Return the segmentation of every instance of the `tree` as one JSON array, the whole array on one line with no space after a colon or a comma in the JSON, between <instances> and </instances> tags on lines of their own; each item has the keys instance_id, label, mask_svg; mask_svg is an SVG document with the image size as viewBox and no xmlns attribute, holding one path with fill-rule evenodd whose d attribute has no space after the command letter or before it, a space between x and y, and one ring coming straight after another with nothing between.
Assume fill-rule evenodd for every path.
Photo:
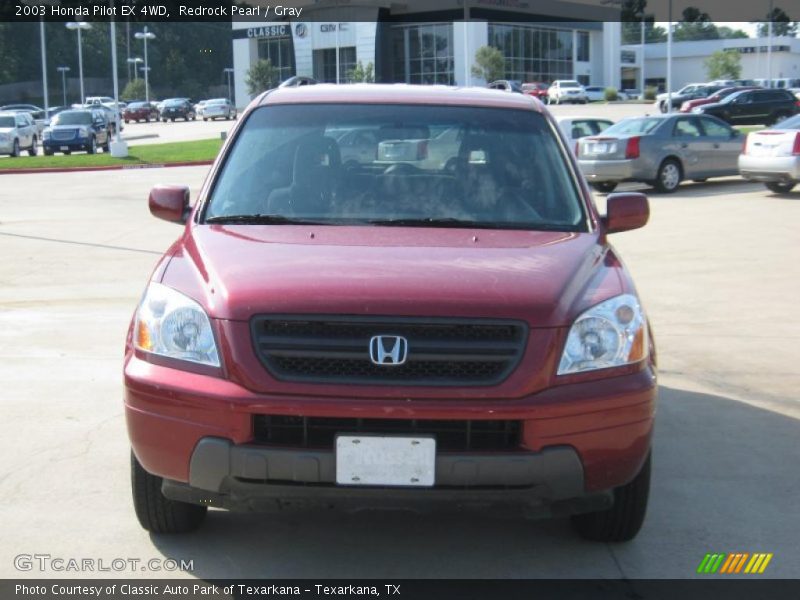
<instances>
[{"instance_id":1,"label":"tree","mask_svg":"<svg viewBox=\"0 0 800 600\"><path fill-rule=\"evenodd\" d=\"M757 33L759 37L767 37L769 33L769 21L772 21L772 34L775 36L783 36L796 37L798 30L798 23L792 21L785 11L778 7L774 7L772 12L767 14L764 22L758 22Z\"/></svg>"},{"instance_id":2,"label":"tree","mask_svg":"<svg viewBox=\"0 0 800 600\"><path fill-rule=\"evenodd\" d=\"M249 94L255 95L276 86L279 75L279 69L274 67L269 59L260 59L250 67L246 73L245 82Z\"/></svg>"},{"instance_id":3,"label":"tree","mask_svg":"<svg viewBox=\"0 0 800 600\"><path fill-rule=\"evenodd\" d=\"M120 98L122 101L129 102L133 100L142 100L146 98L146 88L144 79L136 79L128 82L127 84L121 93Z\"/></svg>"},{"instance_id":4,"label":"tree","mask_svg":"<svg viewBox=\"0 0 800 600\"><path fill-rule=\"evenodd\" d=\"M354 69L351 70L348 76L351 82L355 82L374 83L374 65L371 61L365 67L360 60Z\"/></svg>"},{"instance_id":5,"label":"tree","mask_svg":"<svg viewBox=\"0 0 800 600\"><path fill-rule=\"evenodd\" d=\"M735 30L729 27L725 26L718 26L717 29L720 39L744 39L749 38L748 34L744 31L740 29Z\"/></svg>"},{"instance_id":6,"label":"tree","mask_svg":"<svg viewBox=\"0 0 800 600\"><path fill-rule=\"evenodd\" d=\"M500 50L491 46L482 46L476 51L475 58L475 63L472 67L471 72L474 77L483 79L487 82L491 82L503 78L505 73L505 64L503 56Z\"/></svg>"},{"instance_id":7,"label":"tree","mask_svg":"<svg viewBox=\"0 0 800 600\"><path fill-rule=\"evenodd\" d=\"M741 57L739 52L733 51L718 50L709 56L704 62L705 69L710 80L721 79L736 79L740 78L742 69L741 64Z\"/></svg>"},{"instance_id":8,"label":"tree","mask_svg":"<svg viewBox=\"0 0 800 600\"><path fill-rule=\"evenodd\" d=\"M693 7L688 7L681 12L683 17L674 28L673 35L675 41L689 41L719 39L719 34L717 28L710 18L708 14Z\"/></svg>"}]
</instances>

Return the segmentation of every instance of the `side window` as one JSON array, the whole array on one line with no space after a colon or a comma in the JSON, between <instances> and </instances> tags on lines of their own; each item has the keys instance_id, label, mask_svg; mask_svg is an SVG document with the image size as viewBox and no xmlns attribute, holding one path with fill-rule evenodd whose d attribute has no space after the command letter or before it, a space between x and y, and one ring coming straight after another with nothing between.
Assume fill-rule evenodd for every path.
<instances>
[{"instance_id":1,"label":"side window","mask_svg":"<svg viewBox=\"0 0 800 600\"><path fill-rule=\"evenodd\" d=\"M592 123L588 121L573 121L571 129L571 137L574 139L587 136L594 135L597 131L592 127Z\"/></svg>"},{"instance_id":2,"label":"side window","mask_svg":"<svg viewBox=\"0 0 800 600\"><path fill-rule=\"evenodd\" d=\"M701 137L702 135L700 128L694 119L684 118L679 118L676 123L672 134L677 137Z\"/></svg>"},{"instance_id":3,"label":"side window","mask_svg":"<svg viewBox=\"0 0 800 600\"><path fill-rule=\"evenodd\" d=\"M723 137L727 138L731 136L731 129L725 125L709 118L702 118L701 122L706 135L714 137Z\"/></svg>"},{"instance_id":4,"label":"side window","mask_svg":"<svg viewBox=\"0 0 800 600\"><path fill-rule=\"evenodd\" d=\"M763 102L769 100L771 93L767 91L762 92L754 92L750 94L751 102Z\"/></svg>"},{"instance_id":5,"label":"side window","mask_svg":"<svg viewBox=\"0 0 800 600\"><path fill-rule=\"evenodd\" d=\"M612 125L613 125L613 122L609 121L602 120L592 121L592 126L594 130L592 134L596 134L600 133Z\"/></svg>"}]
</instances>

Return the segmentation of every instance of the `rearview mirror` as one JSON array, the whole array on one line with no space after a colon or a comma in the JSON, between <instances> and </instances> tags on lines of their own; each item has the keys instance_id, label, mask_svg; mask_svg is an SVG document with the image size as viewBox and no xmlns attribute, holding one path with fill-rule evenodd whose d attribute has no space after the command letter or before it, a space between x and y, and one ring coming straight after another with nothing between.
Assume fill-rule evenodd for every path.
<instances>
[{"instance_id":1,"label":"rearview mirror","mask_svg":"<svg viewBox=\"0 0 800 600\"><path fill-rule=\"evenodd\" d=\"M171 222L184 224L189 214L189 206L190 194L188 186L166 185L157 185L151 189L148 201L150 211L153 216Z\"/></svg>"},{"instance_id":2,"label":"rearview mirror","mask_svg":"<svg viewBox=\"0 0 800 600\"><path fill-rule=\"evenodd\" d=\"M606 233L616 233L641 228L649 221L649 204L647 196L641 193L631 192L609 194L607 198L607 213L603 220L606 227Z\"/></svg>"}]
</instances>

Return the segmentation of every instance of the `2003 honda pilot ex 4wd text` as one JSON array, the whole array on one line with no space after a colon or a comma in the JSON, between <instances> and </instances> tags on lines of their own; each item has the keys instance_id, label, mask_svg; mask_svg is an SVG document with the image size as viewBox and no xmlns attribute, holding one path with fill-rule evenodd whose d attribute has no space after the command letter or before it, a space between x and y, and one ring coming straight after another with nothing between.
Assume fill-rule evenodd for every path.
<instances>
[{"instance_id":1,"label":"2003 honda pilot ex 4wd text","mask_svg":"<svg viewBox=\"0 0 800 600\"><path fill-rule=\"evenodd\" d=\"M147 530L164 533L192 530L204 520L208 507L253 510L299 504L357 509L367 507L496 509L507 514L570 515L578 532L591 540L620 541L635 537L643 521L648 497L656 387L655 354L645 312L629 275L606 236L643 226L648 218L647 197L634 193L611 194L602 217L556 124L538 99L491 90L399 85L319 85L269 91L254 100L229 138L193 206L186 187L158 186L149 195L150 210L158 217L184 224L183 233L157 264L130 326L124 362L126 416L132 447L132 482L136 515Z\"/></svg>"}]
</instances>

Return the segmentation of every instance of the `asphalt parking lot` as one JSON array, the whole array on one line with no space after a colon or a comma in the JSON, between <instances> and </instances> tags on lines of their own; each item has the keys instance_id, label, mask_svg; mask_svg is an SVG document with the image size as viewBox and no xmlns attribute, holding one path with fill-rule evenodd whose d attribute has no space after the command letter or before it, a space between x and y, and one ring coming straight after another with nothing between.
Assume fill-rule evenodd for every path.
<instances>
[{"instance_id":1,"label":"asphalt parking lot","mask_svg":"<svg viewBox=\"0 0 800 600\"><path fill-rule=\"evenodd\" d=\"M127 440L121 398L121 360L126 327L154 263L180 230L148 215L147 190L155 183L188 183L196 194L207 168L173 168L66 174L0 175L0 377L3 384L0 447L0 577L78 576L82 573L18 572L13 558L21 553L111 560L118 557L192 559L195 577L455 577L690 578L706 552L774 552L766 577L796 577L800 571L797 466L800 462L800 396L798 296L800 192L779 196L736 178L683 186L672 196L651 195L651 222L645 229L615 236L614 241L633 273L659 342L660 401L654 452L654 480L648 517L638 539L623 545L598 545L579 540L565 520L521 522L474 515L431 516L384 512L355 514L304 512L264 515L213 513L199 532L183 537L153 537L138 527L130 501ZM121 571L102 575L157 577L165 573Z\"/></svg>"}]
</instances>

